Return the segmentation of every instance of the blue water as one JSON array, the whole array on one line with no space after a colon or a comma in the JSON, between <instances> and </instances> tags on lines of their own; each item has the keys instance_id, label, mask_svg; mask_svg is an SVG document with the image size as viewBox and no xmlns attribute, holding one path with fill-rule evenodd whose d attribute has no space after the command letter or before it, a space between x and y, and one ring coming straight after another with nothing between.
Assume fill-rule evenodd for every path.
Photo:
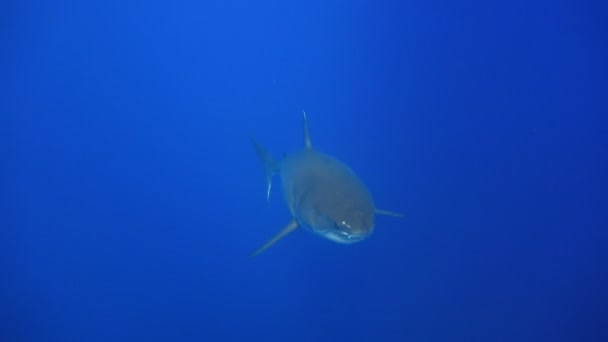
<instances>
[{"instance_id":1,"label":"blue water","mask_svg":"<svg viewBox=\"0 0 608 342\"><path fill-rule=\"evenodd\" d=\"M607 186L608 44L607 5L601 1L507 1L491 4L486 1L146 1L122 2L94 1L42 2L7 0L0 8L0 341L608 341L608 215ZM307 111L313 145L350 165L369 187L379 208L404 213L404 218L378 217L374 235L355 245L340 245L299 230L254 259L246 258L291 219L277 183L267 204L263 169L248 140L253 134L276 158L304 147L301 111Z\"/></svg>"}]
</instances>

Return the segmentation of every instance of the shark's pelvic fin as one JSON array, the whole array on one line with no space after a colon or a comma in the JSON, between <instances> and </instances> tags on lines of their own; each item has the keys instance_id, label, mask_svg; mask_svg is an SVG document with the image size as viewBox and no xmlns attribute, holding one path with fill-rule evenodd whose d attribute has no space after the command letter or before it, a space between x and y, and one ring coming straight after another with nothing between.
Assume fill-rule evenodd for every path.
<instances>
[{"instance_id":1,"label":"shark's pelvic fin","mask_svg":"<svg viewBox=\"0 0 608 342\"><path fill-rule=\"evenodd\" d=\"M292 221L286 226L276 235L270 240L267 242L261 247L249 256L251 258L256 256L260 254L290 233L294 231L294 230L298 228L298 224L296 220L292 218Z\"/></svg>"},{"instance_id":2,"label":"shark's pelvic fin","mask_svg":"<svg viewBox=\"0 0 608 342\"><path fill-rule=\"evenodd\" d=\"M393 212L385 210L375 209L375 213L379 215L391 216L396 217L403 217L403 214Z\"/></svg>"},{"instance_id":3,"label":"shark's pelvic fin","mask_svg":"<svg viewBox=\"0 0 608 342\"><path fill-rule=\"evenodd\" d=\"M272 157L261 145L257 143L253 137L249 137L260 160L263 162L265 170L266 176L266 189L267 201L269 201L270 192L272 187L272 177L278 173L279 167L279 163L275 161Z\"/></svg>"},{"instance_id":4,"label":"shark's pelvic fin","mask_svg":"<svg viewBox=\"0 0 608 342\"><path fill-rule=\"evenodd\" d=\"M307 117L305 111L303 111L303 123L304 127L305 143L305 147L308 149L312 149L312 146L310 138L307 120Z\"/></svg>"}]
</instances>

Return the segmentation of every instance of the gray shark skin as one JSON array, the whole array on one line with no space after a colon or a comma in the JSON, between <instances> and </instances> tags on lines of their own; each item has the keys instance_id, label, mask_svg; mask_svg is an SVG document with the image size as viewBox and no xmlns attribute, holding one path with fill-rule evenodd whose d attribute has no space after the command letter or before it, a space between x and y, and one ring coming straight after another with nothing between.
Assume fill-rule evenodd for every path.
<instances>
[{"instance_id":1,"label":"gray shark skin","mask_svg":"<svg viewBox=\"0 0 608 342\"><path fill-rule=\"evenodd\" d=\"M274 160L270 154L252 138L250 138L258 156L263 163L266 171L267 189L267 201L269 199L273 176L280 175L283 194L293 218L278 234L249 256L257 256L284 237L300 227L337 243L349 244L364 240L375 230L375 214L401 217L401 214L375 208L372 195L356 174L346 165L333 157L313 149L309 134L306 115L304 111L304 131L305 145L304 149L279 161Z\"/></svg>"}]
</instances>

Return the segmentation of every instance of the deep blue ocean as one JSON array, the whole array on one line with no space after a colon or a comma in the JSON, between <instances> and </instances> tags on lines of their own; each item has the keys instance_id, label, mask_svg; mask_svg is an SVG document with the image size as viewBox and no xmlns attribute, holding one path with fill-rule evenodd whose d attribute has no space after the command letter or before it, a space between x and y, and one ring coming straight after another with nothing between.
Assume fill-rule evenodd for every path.
<instances>
[{"instance_id":1,"label":"deep blue ocean","mask_svg":"<svg viewBox=\"0 0 608 342\"><path fill-rule=\"evenodd\" d=\"M608 4L600 0L428 1L37 1L4 0L0 4L0 342L177 341L608 341ZM292 219L277 177L267 203L264 170L248 139L252 135L277 158L303 149L302 110L307 112L313 147L344 162L356 172L372 193L377 207L405 214L403 218L377 216L374 234L353 245L340 245L299 229L254 259L247 257Z\"/></svg>"}]
</instances>

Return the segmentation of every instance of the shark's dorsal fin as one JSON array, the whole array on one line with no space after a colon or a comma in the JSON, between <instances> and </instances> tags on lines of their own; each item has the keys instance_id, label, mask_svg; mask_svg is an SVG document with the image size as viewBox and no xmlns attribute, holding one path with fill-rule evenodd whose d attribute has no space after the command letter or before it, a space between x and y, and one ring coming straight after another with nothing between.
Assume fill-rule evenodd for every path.
<instances>
[{"instance_id":1,"label":"shark's dorsal fin","mask_svg":"<svg viewBox=\"0 0 608 342\"><path fill-rule=\"evenodd\" d=\"M308 126L307 119L305 111L303 111L303 121L304 127L305 145L306 149L312 149L312 146L310 138Z\"/></svg>"}]
</instances>

